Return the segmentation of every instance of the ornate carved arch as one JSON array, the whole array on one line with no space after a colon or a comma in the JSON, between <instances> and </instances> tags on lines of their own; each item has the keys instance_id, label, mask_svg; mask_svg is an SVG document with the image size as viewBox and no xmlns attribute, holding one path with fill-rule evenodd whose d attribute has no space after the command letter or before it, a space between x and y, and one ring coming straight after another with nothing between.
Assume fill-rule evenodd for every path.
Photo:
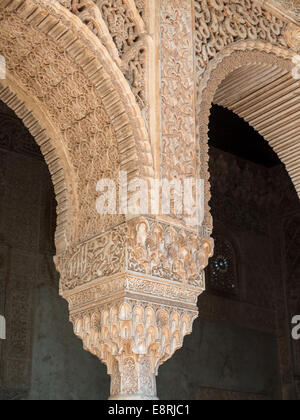
<instances>
[{"instance_id":1,"label":"ornate carved arch","mask_svg":"<svg viewBox=\"0 0 300 420\"><path fill-rule=\"evenodd\" d=\"M300 195L299 173L299 166L300 146L298 140L300 131L299 116L300 94L300 83L292 78L292 62L293 52L285 48L259 41L241 41L227 48L211 61L202 77L199 89L199 106L197 114L197 120L199 131L202 162L201 167L201 173L206 182L206 198L210 200L208 164L208 131L210 110L213 103L226 107L245 119L252 126L264 136L284 163L293 181L299 195ZM207 203L206 223L211 226L208 204ZM273 130L270 124L276 124ZM291 107L294 112L289 112Z\"/></svg>"},{"instance_id":2,"label":"ornate carved arch","mask_svg":"<svg viewBox=\"0 0 300 420\"><path fill-rule=\"evenodd\" d=\"M153 173L152 153L147 131L139 108L127 82L105 48L81 21L58 3L40 0L0 0L0 54L5 57L7 66L7 79L4 86L12 91L2 88L2 99L11 105L34 135L44 137L37 140L39 144L43 144L42 151L50 156L54 166L49 168L53 175L64 169L65 177L60 173L62 185L66 195L59 200L60 226L65 226L68 218L68 227L65 233L68 242L72 243L85 240L120 221L98 216L95 207L96 183L101 177L114 178L120 169L127 171L129 178L134 176L151 177ZM35 123L38 118L40 125Z\"/></svg>"}]
</instances>

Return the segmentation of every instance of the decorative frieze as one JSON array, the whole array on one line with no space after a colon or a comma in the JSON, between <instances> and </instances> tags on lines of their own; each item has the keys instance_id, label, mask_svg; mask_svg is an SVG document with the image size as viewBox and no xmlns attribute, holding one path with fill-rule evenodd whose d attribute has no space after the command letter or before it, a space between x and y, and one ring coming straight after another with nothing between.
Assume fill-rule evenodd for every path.
<instances>
[{"instance_id":1,"label":"decorative frieze","mask_svg":"<svg viewBox=\"0 0 300 420\"><path fill-rule=\"evenodd\" d=\"M126 225L122 225L109 231L87 242L78 245L73 248L68 248L66 252L56 257L55 261L61 275L61 280L60 284L61 290L69 290L98 279L116 274L125 272L125 263L126 229Z\"/></svg>"},{"instance_id":2,"label":"decorative frieze","mask_svg":"<svg viewBox=\"0 0 300 420\"><path fill-rule=\"evenodd\" d=\"M199 294L202 291L193 286L179 285L167 280L150 278L145 276L130 274L122 275L118 274L87 285L82 286L74 290L66 291L62 294L68 300L70 312L92 305L96 302L110 302L121 296L140 296L145 300L156 300L164 302L166 304L176 304L182 307L196 307Z\"/></svg>"}]
</instances>

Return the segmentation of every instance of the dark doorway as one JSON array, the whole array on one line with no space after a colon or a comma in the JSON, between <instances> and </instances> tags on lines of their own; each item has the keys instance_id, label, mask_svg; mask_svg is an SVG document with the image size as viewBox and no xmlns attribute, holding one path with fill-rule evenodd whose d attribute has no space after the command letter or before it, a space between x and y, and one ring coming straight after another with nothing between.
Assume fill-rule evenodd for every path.
<instances>
[{"instance_id":1,"label":"dark doorway","mask_svg":"<svg viewBox=\"0 0 300 420\"><path fill-rule=\"evenodd\" d=\"M199 317L195 322L192 335L186 338L183 349L177 352L174 357L161 368L158 380L160 398L226 400L294 399L299 391L300 353L299 342L291 341L291 318L299 312L300 256L300 212L299 199L284 166L266 141L243 120L230 111L218 106L213 106L210 119L210 166L212 199L210 203L214 224L215 253L206 271L206 291L199 299Z\"/></svg>"}]
</instances>

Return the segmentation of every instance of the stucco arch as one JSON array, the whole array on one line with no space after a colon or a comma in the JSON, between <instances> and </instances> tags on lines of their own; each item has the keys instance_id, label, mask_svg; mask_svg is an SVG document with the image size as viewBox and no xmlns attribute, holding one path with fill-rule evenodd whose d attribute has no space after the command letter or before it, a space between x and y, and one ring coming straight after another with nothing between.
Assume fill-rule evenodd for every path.
<instances>
[{"instance_id":1,"label":"stucco arch","mask_svg":"<svg viewBox=\"0 0 300 420\"><path fill-rule=\"evenodd\" d=\"M6 59L7 71L6 80L1 82L1 99L14 110L34 136L46 159L55 185L58 202L58 219L57 248L62 251L67 245L86 240L119 221L110 216L100 217L95 210L96 184L101 177L116 178L120 169L127 171L129 178L134 176L151 177L153 173L153 163L149 137L139 108L128 83L106 49L81 21L57 2L26 0L0 0L0 54Z\"/></svg>"},{"instance_id":2,"label":"stucco arch","mask_svg":"<svg viewBox=\"0 0 300 420\"><path fill-rule=\"evenodd\" d=\"M300 129L299 111L300 107L300 82L292 77L292 60L294 53L290 50L260 41L244 41L236 44L224 50L216 59L211 62L203 76L200 86L200 103L197 113L202 163L201 168L202 177L206 180L206 223L211 229L212 223L208 203L210 196L208 161L208 138L210 111L213 103L231 110L244 119L266 139L285 165L300 197L300 145L299 141Z\"/></svg>"}]
</instances>

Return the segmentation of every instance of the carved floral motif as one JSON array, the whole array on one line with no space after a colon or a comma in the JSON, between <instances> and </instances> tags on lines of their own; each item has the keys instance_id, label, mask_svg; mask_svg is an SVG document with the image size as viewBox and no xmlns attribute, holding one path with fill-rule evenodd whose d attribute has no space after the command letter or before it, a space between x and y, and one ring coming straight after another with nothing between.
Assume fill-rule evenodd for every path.
<instances>
[{"instance_id":1,"label":"carved floral motif","mask_svg":"<svg viewBox=\"0 0 300 420\"><path fill-rule=\"evenodd\" d=\"M85 243L80 244L73 249L69 248L64 254L57 256L56 263L61 274L61 290L69 290L90 282L119 273L124 273L126 269L132 272L150 275L155 277L192 285L198 287L203 290L205 286L203 270L207 266L209 257L213 255L213 241L208 239L202 239L200 235L195 232L150 219L139 218L123 224Z\"/></svg>"},{"instance_id":2,"label":"carved floral motif","mask_svg":"<svg viewBox=\"0 0 300 420\"><path fill-rule=\"evenodd\" d=\"M126 0L97 0L95 2L100 10L112 37L121 57L130 48L139 40L140 33L135 21L131 8Z\"/></svg>"},{"instance_id":3,"label":"carved floral motif","mask_svg":"<svg viewBox=\"0 0 300 420\"><path fill-rule=\"evenodd\" d=\"M123 0L72 0L72 4L70 10L79 17L104 44L112 55L116 62L122 70L131 87L139 105L142 109L146 107L145 98L145 69L146 63L147 47L143 37L145 30L145 26L139 12L135 6L133 1ZM138 4L139 8L142 5Z\"/></svg>"}]
</instances>

